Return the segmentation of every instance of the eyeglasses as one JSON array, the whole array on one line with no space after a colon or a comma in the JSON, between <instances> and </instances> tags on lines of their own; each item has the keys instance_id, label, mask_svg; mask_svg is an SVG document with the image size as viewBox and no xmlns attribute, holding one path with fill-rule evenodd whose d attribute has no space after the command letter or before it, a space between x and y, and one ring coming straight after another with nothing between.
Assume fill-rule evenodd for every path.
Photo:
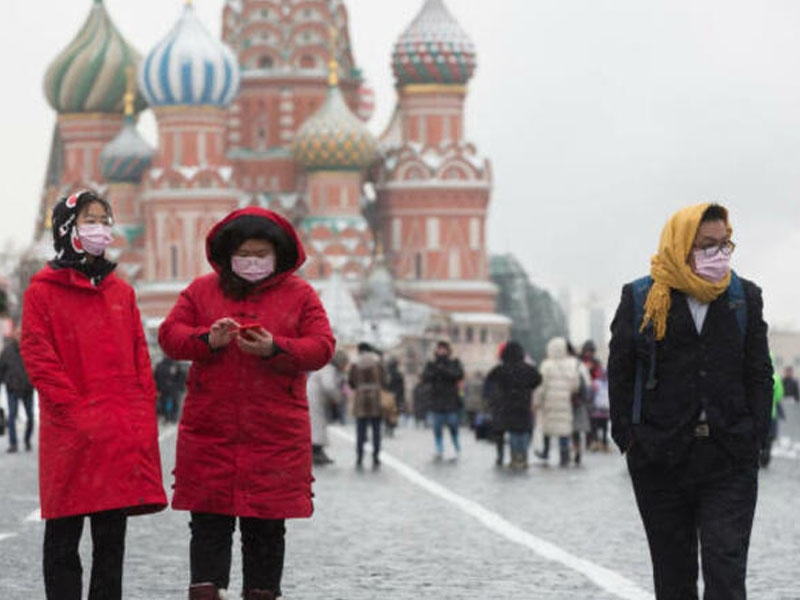
<instances>
[{"instance_id":1,"label":"eyeglasses","mask_svg":"<svg viewBox=\"0 0 800 600\"><path fill-rule=\"evenodd\" d=\"M703 247L695 247L695 249L703 252L706 257L710 258L715 256L720 252L726 256L730 256L734 250L736 246L732 241L726 241L720 244Z\"/></svg>"}]
</instances>

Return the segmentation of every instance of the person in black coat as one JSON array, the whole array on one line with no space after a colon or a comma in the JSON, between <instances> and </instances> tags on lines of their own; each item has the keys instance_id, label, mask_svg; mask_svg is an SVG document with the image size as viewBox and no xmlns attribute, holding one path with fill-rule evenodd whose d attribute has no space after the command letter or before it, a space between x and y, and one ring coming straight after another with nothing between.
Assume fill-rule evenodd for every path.
<instances>
[{"instance_id":1,"label":"person in black coat","mask_svg":"<svg viewBox=\"0 0 800 600\"><path fill-rule=\"evenodd\" d=\"M730 271L729 260L734 247L726 208L705 204L686 208L673 215L663 230L658 252L651 261L652 282L642 308L634 305L634 283L623 287L621 301L613 321L608 371L613 439L625 455L650 548L657 600L697 598L698 544L699 539L706 599L744 600L748 547L756 500L758 455L768 436L772 398L772 371L767 342L767 326L763 319L761 291L754 283L738 277Z\"/></svg>"},{"instance_id":2,"label":"person in black coat","mask_svg":"<svg viewBox=\"0 0 800 600\"><path fill-rule=\"evenodd\" d=\"M432 412L434 436L436 449L435 460L441 460L444 454L443 439L443 430L446 425L451 436L456 458L460 455L460 448L458 435L461 405L461 399L458 386L460 381L464 378L464 371L460 361L456 358L451 357L451 348L449 342L441 340L437 343L434 360L426 363L422 377L423 384L427 385L428 403L428 408Z\"/></svg>"},{"instance_id":3,"label":"person in black coat","mask_svg":"<svg viewBox=\"0 0 800 600\"><path fill-rule=\"evenodd\" d=\"M177 422L180 403L185 388L186 374L180 363L165 355L156 366L154 373L154 377L158 393L159 412L164 415L166 421L172 423Z\"/></svg>"},{"instance_id":4,"label":"person in black coat","mask_svg":"<svg viewBox=\"0 0 800 600\"><path fill-rule=\"evenodd\" d=\"M504 458L504 432L509 431L509 443L511 454L511 469L527 468L529 449L533 427L532 400L532 391L541 384L542 378L537 369L524 361L524 350L517 341L508 341L501 354L501 363L493 368L487 376L486 388L492 417L492 425L497 445L497 466L502 466Z\"/></svg>"},{"instance_id":5,"label":"person in black coat","mask_svg":"<svg viewBox=\"0 0 800 600\"><path fill-rule=\"evenodd\" d=\"M9 446L6 452L13 453L18 452L18 444L16 428L16 421L19 403L22 403L27 419L24 437L24 444L26 451L30 451L32 447L31 441L34 425L33 395L34 389L28 378L20 352L19 345L19 328L15 325L12 335L5 338L3 348L0 354L0 384L5 384L7 393L9 411L8 422Z\"/></svg>"}]
</instances>

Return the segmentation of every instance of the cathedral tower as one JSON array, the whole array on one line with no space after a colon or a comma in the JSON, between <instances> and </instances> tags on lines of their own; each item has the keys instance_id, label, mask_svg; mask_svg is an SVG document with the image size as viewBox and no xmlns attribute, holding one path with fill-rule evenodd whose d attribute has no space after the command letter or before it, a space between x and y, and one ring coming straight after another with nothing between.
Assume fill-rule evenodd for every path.
<instances>
[{"instance_id":1,"label":"cathedral tower","mask_svg":"<svg viewBox=\"0 0 800 600\"><path fill-rule=\"evenodd\" d=\"M230 49L212 36L196 16L191 0L187 0L181 16L170 32L145 58L139 72L139 87L156 115L159 137L159 151L145 179L142 206L145 240L143 280L139 287L141 311L145 316L163 316L168 312L180 291L194 278L210 270L205 253L205 236L214 224L239 205L241 194L233 180L233 170L227 158L225 141L228 107L238 93L240 74L235 56Z\"/></svg>"},{"instance_id":2,"label":"cathedral tower","mask_svg":"<svg viewBox=\"0 0 800 600\"><path fill-rule=\"evenodd\" d=\"M426 0L420 12L395 45L392 61L398 92L398 105L390 125L381 139L382 159L376 175L380 226L390 267L397 281L398 291L447 311L469 313L494 313L496 288L489 280L485 228L492 184L490 165L464 137L464 106L468 83L475 70L475 51L472 43L441 0Z\"/></svg>"}]
</instances>

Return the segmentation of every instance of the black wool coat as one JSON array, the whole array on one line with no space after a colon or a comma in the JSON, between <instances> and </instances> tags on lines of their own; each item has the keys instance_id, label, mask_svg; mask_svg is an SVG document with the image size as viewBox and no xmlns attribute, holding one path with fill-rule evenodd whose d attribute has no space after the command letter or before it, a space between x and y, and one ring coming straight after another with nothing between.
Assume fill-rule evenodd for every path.
<instances>
[{"instance_id":1,"label":"black wool coat","mask_svg":"<svg viewBox=\"0 0 800 600\"><path fill-rule=\"evenodd\" d=\"M694 430L701 412L705 408L711 439L722 446L739 462L756 462L759 450L768 437L772 403L772 369L767 340L767 326L763 319L761 290L752 282L742 279L746 302L747 318L746 333L742 333L727 291L710 304L700 334L696 329L685 294L672 289L665 338L656 342L656 388L651 390L643 389L641 423L631 424L637 356L643 361L646 375L650 366L650 345L642 336L634 335L632 285L623 286L621 300L612 323L608 374L613 439L623 452L631 448L629 459L632 468L650 463L674 465L686 457L694 440Z\"/></svg>"},{"instance_id":2,"label":"black wool coat","mask_svg":"<svg viewBox=\"0 0 800 600\"><path fill-rule=\"evenodd\" d=\"M542 378L537 369L521 360L511 362L505 362L493 368L488 374L485 388L492 416L492 426L495 431L512 431L516 432L529 431L533 429L532 404L532 391L541 384Z\"/></svg>"},{"instance_id":3,"label":"black wool coat","mask_svg":"<svg viewBox=\"0 0 800 600\"><path fill-rule=\"evenodd\" d=\"M427 386L429 409L434 412L455 412L461 409L461 401L459 393L458 384L464 377L464 371L459 359L439 357L435 360L427 362L423 372L422 380Z\"/></svg>"}]
</instances>

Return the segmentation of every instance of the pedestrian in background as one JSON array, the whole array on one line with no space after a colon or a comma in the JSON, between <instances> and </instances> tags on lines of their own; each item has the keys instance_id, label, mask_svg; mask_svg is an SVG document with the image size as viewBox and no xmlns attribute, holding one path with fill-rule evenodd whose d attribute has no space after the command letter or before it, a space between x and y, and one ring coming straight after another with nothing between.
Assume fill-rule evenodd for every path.
<instances>
[{"instance_id":1,"label":"pedestrian in background","mask_svg":"<svg viewBox=\"0 0 800 600\"><path fill-rule=\"evenodd\" d=\"M590 377L590 401L589 406L590 430L587 435L586 440L588 450L592 452L603 451L609 451L608 425L609 419L609 405L606 385L604 390L601 380L605 380L605 370L600 362L596 357L596 346L592 340L586 340L581 349L580 359L584 365Z\"/></svg>"},{"instance_id":2,"label":"pedestrian in background","mask_svg":"<svg viewBox=\"0 0 800 600\"><path fill-rule=\"evenodd\" d=\"M329 406L343 406L346 400L344 396L343 383L344 374L349 361L347 353L342 350L337 350L330 363L308 375L307 392L311 426L312 460L314 465L323 466L334 462L325 451L328 444L328 435L327 431L328 419L327 415Z\"/></svg>"},{"instance_id":3,"label":"pedestrian in background","mask_svg":"<svg viewBox=\"0 0 800 600\"><path fill-rule=\"evenodd\" d=\"M800 402L800 392L798 389L798 382L793 373L793 367L787 366L784 370L784 375L782 379L782 383L785 397L794 398L795 402Z\"/></svg>"},{"instance_id":4,"label":"pedestrian in background","mask_svg":"<svg viewBox=\"0 0 800 600\"><path fill-rule=\"evenodd\" d=\"M484 388L486 379L481 371L475 371L465 380L463 392L465 413L468 425L471 429L475 429L478 415L482 413L484 409Z\"/></svg>"},{"instance_id":5,"label":"pedestrian in background","mask_svg":"<svg viewBox=\"0 0 800 600\"><path fill-rule=\"evenodd\" d=\"M510 468L517 471L528 467L528 453L533 427L532 394L542 381L542 377L534 366L525 362L525 352L518 342L512 340L504 345L501 356L501 363L493 368L486 377L493 426L499 435L497 439L497 449L496 466L503 467L504 457L503 433L507 431L509 435L509 444L511 457Z\"/></svg>"},{"instance_id":6,"label":"pedestrian in background","mask_svg":"<svg viewBox=\"0 0 800 600\"><path fill-rule=\"evenodd\" d=\"M48 600L80 600L82 593L82 570L79 547L86 516L90 518L93 549L88 599L93 600L121 599L127 516L161 511L167 504L162 481L155 408L156 394L146 340L132 287L114 275L115 264L106 260L104 252L111 241L112 214L108 203L91 191L81 191L59 201L53 209L52 224L56 257L33 277L23 299L21 352L28 374L39 395L40 415L39 444L39 480L41 515L45 522L43 557L45 592Z\"/></svg>"},{"instance_id":7,"label":"pedestrian in background","mask_svg":"<svg viewBox=\"0 0 800 600\"><path fill-rule=\"evenodd\" d=\"M382 413L381 398L381 391L385 384L386 377L379 353L367 342L360 342L357 348L358 354L349 371L348 378L348 384L353 391L353 410L356 421L357 436L356 445L356 467L361 468L363 464L364 445L366 441L368 428L371 428L372 450L372 468L380 468L381 430Z\"/></svg>"},{"instance_id":8,"label":"pedestrian in background","mask_svg":"<svg viewBox=\"0 0 800 600\"><path fill-rule=\"evenodd\" d=\"M558 437L560 459L559 463L561 467L568 467L570 455L569 447L570 439L573 429L572 395L579 390L580 376L577 359L568 354L566 339L556 336L548 342L546 349L546 359L542 362L540 371L543 381L534 394L534 405L537 421L540 425L543 436L543 450L536 455L546 462L549 458L551 437Z\"/></svg>"},{"instance_id":9,"label":"pedestrian in background","mask_svg":"<svg viewBox=\"0 0 800 600\"><path fill-rule=\"evenodd\" d=\"M18 444L16 422L20 402L22 405L27 418L24 436L24 446L26 451L30 451L32 447L31 439L34 427L33 387L28 378L20 352L19 344L20 330L19 326L15 322L10 336L6 336L0 356L0 384L5 384L9 411L7 424L9 439L8 453L14 453L18 451Z\"/></svg>"},{"instance_id":10,"label":"pedestrian in background","mask_svg":"<svg viewBox=\"0 0 800 600\"><path fill-rule=\"evenodd\" d=\"M657 252L651 259L650 276L625 285L611 329L609 376L613 439L626 456L637 502L650 547L657 600L697 598L698 540L704 581L704 599L743 600L746 596L747 557L757 493L758 455L769 433L773 381L760 288L730 271L730 258L734 248L727 209L717 204L698 204L678 210L664 226Z\"/></svg>"},{"instance_id":11,"label":"pedestrian in background","mask_svg":"<svg viewBox=\"0 0 800 600\"><path fill-rule=\"evenodd\" d=\"M581 464L582 451L584 438L589 446L589 434L591 430L590 415L589 411L592 401L593 392L592 381L589 371L583 361L578 359L577 354L572 344L567 342L569 356L575 357L578 371L580 376L579 389L571 395L573 418L572 437L573 459L576 466Z\"/></svg>"},{"instance_id":12,"label":"pedestrian in background","mask_svg":"<svg viewBox=\"0 0 800 600\"><path fill-rule=\"evenodd\" d=\"M386 369L387 377L386 388L393 396L398 417L402 422L407 421L408 416L405 395L405 379L403 374L400 369L399 360L393 356L388 359Z\"/></svg>"},{"instance_id":13,"label":"pedestrian in background","mask_svg":"<svg viewBox=\"0 0 800 600\"><path fill-rule=\"evenodd\" d=\"M459 432L461 401L459 389L459 382L464 378L464 371L460 361L451 356L452 350L449 342L442 340L436 344L434 360L426 362L421 381L429 385L429 408L432 414L433 427L435 446L435 460L439 461L443 459L444 453L443 431L446 426L449 431L454 451L454 460L460 456Z\"/></svg>"},{"instance_id":14,"label":"pedestrian in background","mask_svg":"<svg viewBox=\"0 0 800 600\"><path fill-rule=\"evenodd\" d=\"M184 393L186 377L184 370L179 363L168 356L164 356L156 365L154 376L158 393L158 404L166 422L171 423L177 422L181 399Z\"/></svg>"},{"instance_id":15,"label":"pedestrian in background","mask_svg":"<svg viewBox=\"0 0 800 600\"><path fill-rule=\"evenodd\" d=\"M769 434L764 446L761 451L759 462L761 467L767 468L771 461L771 457L772 447L779 434L779 420L785 420L785 414L782 405L782 401L785 395L785 391L783 386L783 382L776 370L773 375L773 398L771 416L770 429Z\"/></svg>"},{"instance_id":16,"label":"pedestrian in background","mask_svg":"<svg viewBox=\"0 0 800 600\"><path fill-rule=\"evenodd\" d=\"M272 600L280 595L285 549L285 519L311 517L312 511L311 435L306 390L306 373L324 367L333 355L334 341L327 317L315 290L295 273L307 258L294 227L279 214L256 206L232 212L212 228L206 239L206 253L213 272L196 278L183 292L158 331L163 352L177 360L192 360L187 393L178 429L173 509L191 511L190 570L190 600L215 600L228 588L232 556L232 538L238 518L242 544L243 596L246 600Z\"/></svg>"}]
</instances>

